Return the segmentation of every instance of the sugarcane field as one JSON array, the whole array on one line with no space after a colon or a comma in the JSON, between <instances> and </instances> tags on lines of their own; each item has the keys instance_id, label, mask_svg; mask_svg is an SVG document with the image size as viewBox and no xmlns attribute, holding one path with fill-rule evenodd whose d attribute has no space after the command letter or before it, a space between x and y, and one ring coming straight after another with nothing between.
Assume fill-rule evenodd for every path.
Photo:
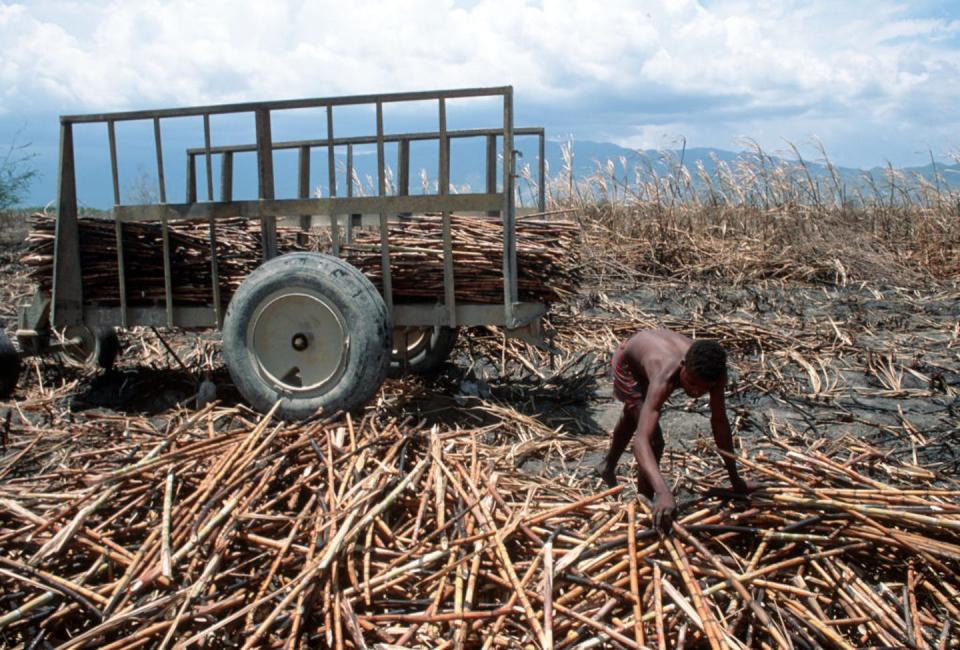
<instances>
[{"instance_id":1,"label":"sugarcane field","mask_svg":"<svg viewBox=\"0 0 960 650\"><path fill-rule=\"evenodd\" d=\"M762 175L763 157L703 195L680 178L650 177L624 182L604 164L589 178L548 177L544 209L516 219L518 296L550 304L543 321L547 346L535 346L494 325L460 327L444 361L423 374L393 372L360 407L293 418L251 407L224 364L218 331L140 325L117 329L117 355L105 369L72 358L67 349L22 358L15 387L0 405L0 646L15 648L700 648L958 648L960 635L960 237L956 195L899 177L894 201L883 192L848 205L792 168ZM724 412L733 434L732 454L721 453L712 433L714 392L697 399L678 389L662 407L662 477L676 501L666 524L656 518L631 446L606 480L599 474L625 403L614 394L611 355L636 332L661 332L718 342L727 353ZM382 240L391 247L389 282L397 304L445 295L443 238L450 236L457 302L503 303L503 224L497 217L423 214L392 221L384 241L376 228L361 228L337 251L383 292ZM204 305L212 299L208 220L124 225L125 307L162 303L168 291L180 305ZM5 332L17 329L17 307L52 285L56 213L25 215L17 235L3 241L1 319ZM78 222L84 298L115 308L119 303L115 222L81 216ZM260 221L218 218L218 290L225 305L259 264ZM343 224L332 227L277 226L278 257L332 252L333 240L346 241ZM177 262L171 286L164 285L164 246ZM727 470L732 461L749 490L733 490Z\"/></svg>"}]
</instances>

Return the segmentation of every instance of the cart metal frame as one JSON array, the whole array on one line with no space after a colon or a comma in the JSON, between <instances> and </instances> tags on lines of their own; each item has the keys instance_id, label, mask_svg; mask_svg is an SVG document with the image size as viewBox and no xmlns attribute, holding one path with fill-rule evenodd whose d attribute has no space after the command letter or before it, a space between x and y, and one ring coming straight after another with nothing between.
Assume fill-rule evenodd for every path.
<instances>
[{"instance_id":1,"label":"cart metal frame","mask_svg":"<svg viewBox=\"0 0 960 650\"><path fill-rule=\"evenodd\" d=\"M53 279L48 321L56 328L82 324L88 326L166 326L192 329L222 327L226 305L222 305L216 256L218 219L233 217L261 220L264 261L277 255L276 227L278 218L293 219L303 227L330 224L333 253L338 255L341 218L348 242L356 225L379 225L382 254L382 294L395 327L499 325L515 336L542 343L538 324L547 307L541 303L519 302L517 289L515 136L539 137L539 212L545 209L544 129L540 128L514 128L513 87L497 87L365 95L62 116ZM106 124L109 145L114 205L110 213L115 224L120 295L118 308L84 302L79 240L76 169L73 135L74 124ZM388 223L407 214L441 213L444 263L444 294L436 303L394 304L392 292ZM451 213L477 213L501 216L504 225L503 256L503 305L457 303L451 234ZM198 307L176 305L173 300L169 223L187 219L206 219L209 223L213 304ZM162 230L165 299L162 305L146 307L128 305L123 243L124 224L141 221L159 222ZM118 172L116 123L127 121L149 121L153 124L159 203L144 205L122 205ZM164 120L191 116L203 118L204 147L187 149L186 202L168 204L161 134ZM456 138L486 138L485 192L450 193L450 142ZM447 100L485 97L502 98L503 123L489 129L447 130ZM271 116L289 109L320 108L326 111L326 139L274 142L271 133ZM389 103L437 101L439 131L395 134L384 133L383 108ZM434 195L409 195L410 142L436 140L439 150L439 192ZM255 121L256 142L224 146L211 145L211 115L251 114ZM340 106L367 106L376 109L376 134L358 137L335 137L334 108ZM353 195L353 146L377 145L377 194L370 196ZM275 199L273 152L288 149L298 150L298 199ZM244 151L257 153L258 200L233 200L233 156ZM310 197L310 153L317 148L326 148L329 197ZM385 144L398 143L397 194L387 194ZM337 147L347 147L346 197L338 194L335 158ZM35 330L45 307L36 303L25 309L22 326ZM203 161L206 169L206 201L197 199L197 163ZM220 201L214 201L213 160L220 156ZM497 175L497 138L502 138L501 173Z\"/></svg>"}]
</instances>

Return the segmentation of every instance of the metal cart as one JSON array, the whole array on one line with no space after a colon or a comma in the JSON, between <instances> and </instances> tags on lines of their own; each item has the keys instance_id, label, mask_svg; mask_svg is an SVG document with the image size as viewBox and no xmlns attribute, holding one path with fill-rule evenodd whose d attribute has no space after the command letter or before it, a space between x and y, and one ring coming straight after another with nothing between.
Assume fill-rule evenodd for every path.
<instances>
[{"instance_id":1,"label":"metal cart","mask_svg":"<svg viewBox=\"0 0 960 650\"><path fill-rule=\"evenodd\" d=\"M59 181L52 289L21 308L17 334L22 354L37 354L59 349L82 361L109 364L116 352L115 328L158 326L197 329L221 328L225 363L242 396L263 412L280 402L277 413L288 419L352 409L370 399L389 371L428 370L449 355L458 328L494 324L511 334L542 345L539 322L547 306L518 300L516 240L515 136L539 138L538 211L544 211L544 129L513 127L513 88L499 87L278 101L61 117ZM119 305L107 306L85 299L79 237L74 125L91 123L106 124L112 175L119 293ZM432 302L395 303L392 288L388 224L399 217L428 213L442 214L443 294ZM474 304L457 302L451 234L451 213L478 213L500 217L503 225L503 304ZM174 299L169 238L171 222L197 219L208 221L212 301L203 307L178 304ZM139 205L122 205L118 171L116 124L129 121L152 122L159 202ZM164 299L151 305L129 304L130 290L125 272L124 227L133 222L159 222L163 244ZM236 217L260 220L263 263L245 278L228 305L222 304L217 257L218 220ZM186 117L202 117L204 146L186 149L186 202L168 203L161 132L167 120ZM459 138L482 138L485 143L484 192L450 193L450 142ZM365 275L339 257L343 236L349 244L357 227L379 227L381 251L382 291L377 291ZM385 133L383 106L407 102L436 102L439 130L410 133ZM502 105L502 121L492 127L464 130L447 129L447 102L467 98L491 98ZM275 142L271 134L272 116L299 109L318 109L325 114L326 138ZM277 219L304 227L330 226L331 254L305 253L278 254ZM436 143L439 157L438 191L434 194L409 194L411 142ZM211 142L211 116L246 113L255 123L255 143L214 146ZM275 199L274 151L297 151L298 198ZM375 114L375 133L339 138L333 109L344 106L363 107ZM357 197L352 180L355 146L376 147L376 191ZM234 200L234 156L253 152L257 163L258 199ZM0 394L13 392L20 361L8 338L0 332ZM310 197L311 152L326 151L328 197ZM388 192L385 145L397 148L395 190ZM337 153L346 153L346 191L337 187ZM206 200L198 199L198 162L205 166ZM214 160L221 170L219 196L214 192Z\"/></svg>"}]
</instances>

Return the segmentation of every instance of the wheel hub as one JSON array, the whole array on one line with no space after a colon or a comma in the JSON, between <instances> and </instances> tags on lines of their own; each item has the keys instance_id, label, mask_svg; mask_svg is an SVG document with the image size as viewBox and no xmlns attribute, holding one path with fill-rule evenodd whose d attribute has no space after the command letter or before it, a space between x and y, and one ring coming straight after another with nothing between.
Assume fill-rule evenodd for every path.
<instances>
[{"instance_id":1,"label":"wheel hub","mask_svg":"<svg viewBox=\"0 0 960 650\"><path fill-rule=\"evenodd\" d=\"M250 321L247 332L248 347L253 355L256 366L263 377L285 392L304 392L321 393L333 387L346 365L349 347L349 335L339 308L319 293L304 290L293 293L277 292L262 302Z\"/></svg>"},{"instance_id":2,"label":"wheel hub","mask_svg":"<svg viewBox=\"0 0 960 650\"><path fill-rule=\"evenodd\" d=\"M297 351L301 352L307 349L309 345L309 341L306 335L302 333L296 333L291 342L292 347Z\"/></svg>"}]
</instances>

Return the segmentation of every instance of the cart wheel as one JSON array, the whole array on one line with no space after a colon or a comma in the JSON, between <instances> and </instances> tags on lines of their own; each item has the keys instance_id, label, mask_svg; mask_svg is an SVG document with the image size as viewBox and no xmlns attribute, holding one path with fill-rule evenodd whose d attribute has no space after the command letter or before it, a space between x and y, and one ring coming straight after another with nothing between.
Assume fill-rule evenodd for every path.
<instances>
[{"instance_id":1,"label":"cart wheel","mask_svg":"<svg viewBox=\"0 0 960 650\"><path fill-rule=\"evenodd\" d=\"M0 398L9 397L13 392L16 386L19 376L21 366L19 355L8 336L4 332L0 331Z\"/></svg>"},{"instance_id":2,"label":"cart wheel","mask_svg":"<svg viewBox=\"0 0 960 650\"><path fill-rule=\"evenodd\" d=\"M112 368L119 351L119 341L114 327L98 327L93 330L85 325L72 325L66 327L63 333L64 341L73 341L66 344L61 352L62 357L67 364L77 367L91 367L95 364L101 368L108 370Z\"/></svg>"},{"instance_id":3,"label":"cart wheel","mask_svg":"<svg viewBox=\"0 0 960 650\"><path fill-rule=\"evenodd\" d=\"M395 328L393 332L393 347L389 372L390 376L396 378L408 374L427 374L435 370L449 358L458 338L458 329L444 326L417 328ZM405 365L402 350L406 345L406 361Z\"/></svg>"},{"instance_id":4,"label":"cart wheel","mask_svg":"<svg viewBox=\"0 0 960 650\"><path fill-rule=\"evenodd\" d=\"M386 375L391 345L389 316L384 302L374 286L358 269L339 259L318 253L293 253L274 258L253 271L242 283L228 306L223 327L223 356L234 383L241 394L255 409L265 413L279 400L278 415L285 419L303 419L321 412L329 414L353 409L368 401L380 387Z\"/></svg>"}]
</instances>

